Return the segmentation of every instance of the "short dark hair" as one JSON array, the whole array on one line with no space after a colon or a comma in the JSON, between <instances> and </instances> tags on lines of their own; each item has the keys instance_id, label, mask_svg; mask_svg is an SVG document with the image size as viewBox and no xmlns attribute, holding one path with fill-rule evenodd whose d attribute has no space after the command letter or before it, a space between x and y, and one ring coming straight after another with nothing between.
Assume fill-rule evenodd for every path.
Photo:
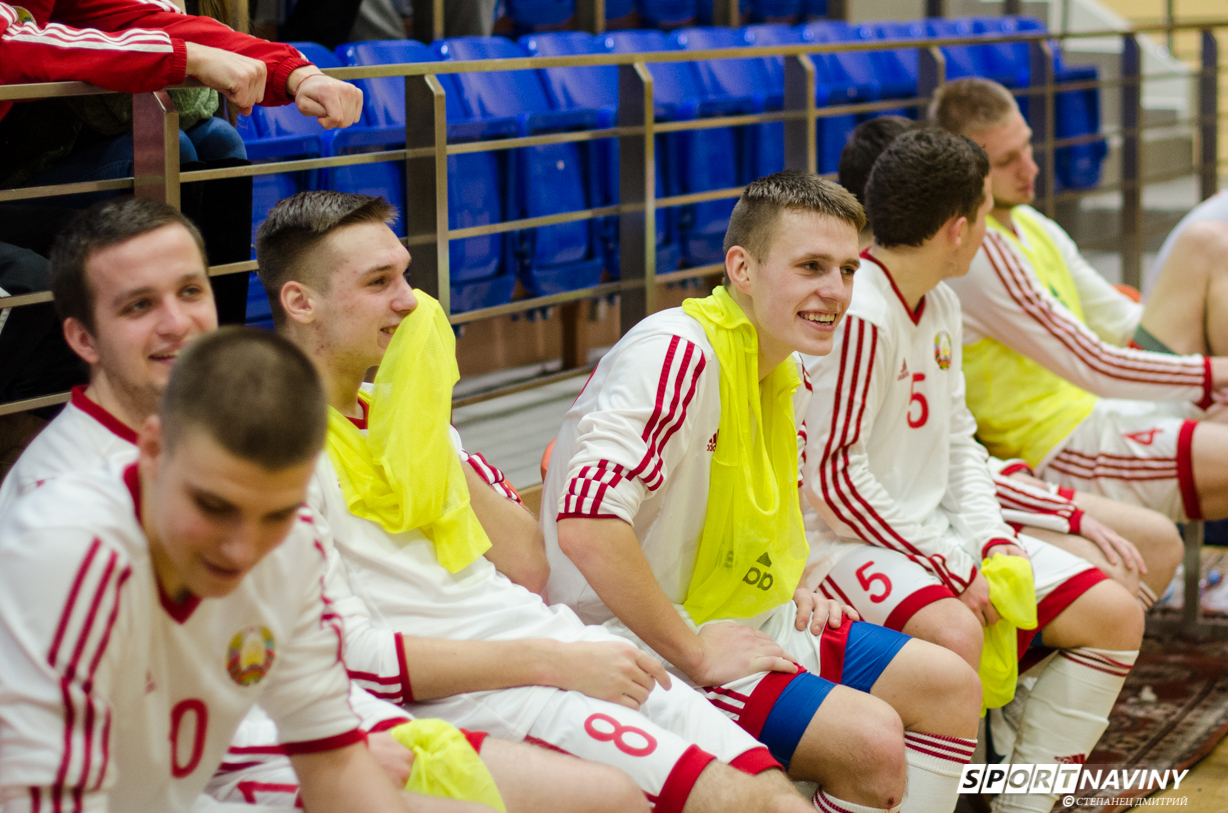
<instances>
[{"instance_id":1,"label":"short dark hair","mask_svg":"<svg viewBox=\"0 0 1228 813\"><path fill-rule=\"evenodd\" d=\"M1000 124L1018 106L1014 97L1004 86L992 80L978 77L968 77L945 83L937 89L928 111L929 124L952 133L963 135Z\"/></svg>"},{"instance_id":2,"label":"short dark hair","mask_svg":"<svg viewBox=\"0 0 1228 813\"><path fill-rule=\"evenodd\" d=\"M120 244L168 225L178 224L188 232L199 249L203 265L208 266L206 249L200 232L180 211L167 204L140 197L123 197L101 202L76 215L58 235L50 252L49 273L55 307L61 319L75 318L91 333L95 331L94 306L95 293L86 274L86 267L93 254L103 249Z\"/></svg>"},{"instance_id":3,"label":"short dark hair","mask_svg":"<svg viewBox=\"0 0 1228 813\"><path fill-rule=\"evenodd\" d=\"M866 220L861 204L848 191L837 184L813 174L796 170L786 170L755 180L747 186L733 209L724 242L725 253L734 246L741 246L758 261L764 262L775 236L777 221L785 210L809 211L843 220L859 231L865 226Z\"/></svg>"},{"instance_id":4,"label":"short dark hair","mask_svg":"<svg viewBox=\"0 0 1228 813\"><path fill-rule=\"evenodd\" d=\"M257 233L256 249L259 275L269 300L275 324L281 326L285 317L280 301L280 291L287 281L293 280L305 283L324 291L328 290L329 277L313 278L305 258L332 232L346 226L363 223L392 223L396 217L396 208L381 197L331 191L306 191L282 200L271 210Z\"/></svg>"},{"instance_id":5,"label":"short dark hair","mask_svg":"<svg viewBox=\"0 0 1228 813\"><path fill-rule=\"evenodd\" d=\"M322 449L327 428L327 400L318 371L302 351L285 339L270 332L241 327L226 327L196 338L178 358L160 402L159 413L163 427L166 448L171 451L189 428L202 429L228 452L271 471L310 461Z\"/></svg>"},{"instance_id":6,"label":"short dark hair","mask_svg":"<svg viewBox=\"0 0 1228 813\"><path fill-rule=\"evenodd\" d=\"M853 130L841 153L838 168L838 183L852 193L864 207L864 188L874 163L883 150L899 135L917 126L916 122L902 116L889 115L874 118L861 123Z\"/></svg>"},{"instance_id":7,"label":"short dark hair","mask_svg":"<svg viewBox=\"0 0 1228 813\"><path fill-rule=\"evenodd\" d=\"M896 246L919 246L935 235L951 217L963 216L973 220L984 201L984 182L989 170L989 160L983 149L966 137L931 128L925 128L904 133L891 142L875 163L866 186L866 206L874 231L876 243L888 248Z\"/></svg>"}]
</instances>

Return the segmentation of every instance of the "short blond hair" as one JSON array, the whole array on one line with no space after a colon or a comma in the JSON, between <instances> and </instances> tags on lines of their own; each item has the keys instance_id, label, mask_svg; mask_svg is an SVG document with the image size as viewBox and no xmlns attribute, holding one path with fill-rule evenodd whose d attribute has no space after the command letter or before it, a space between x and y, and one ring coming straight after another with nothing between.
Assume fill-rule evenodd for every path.
<instances>
[{"instance_id":1,"label":"short blond hair","mask_svg":"<svg viewBox=\"0 0 1228 813\"><path fill-rule=\"evenodd\" d=\"M991 80L977 77L953 80L938 88L928 110L928 117L931 125L959 135L964 135L1000 124L1012 112L1018 109L1015 99L1004 86Z\"/></svg>"}]
</instances>

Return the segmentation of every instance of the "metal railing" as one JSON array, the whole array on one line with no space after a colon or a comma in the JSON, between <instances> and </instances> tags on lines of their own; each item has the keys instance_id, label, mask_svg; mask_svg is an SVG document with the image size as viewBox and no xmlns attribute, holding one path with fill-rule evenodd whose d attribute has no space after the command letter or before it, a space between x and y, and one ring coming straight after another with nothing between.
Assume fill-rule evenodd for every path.
<instances>
[{"instance_id":1,"label":"metal railing","mask_svg":"<svg viewBox=\"0 0 1228 813\"><path fill-rule=\"evenodd\" d=\"M1121 192L1121 247L1124 281L1138 286L1144 241L1141 189L1150 181L1142 167L1142 82L1154 78L1142 76L1139 34L1189 30L1201 32L1201 68L1197 70L1198 114L1184 123L1196 126L1201 148L1195 167L1203 199L1216 192L1218 179L1218 48L1215 29L1228 27L1228 20L1209 20L1115 31L825 43L707 50L439 62L338 68L325 71L338 79L404 78L406 105L405 148L229 168L180 172L178 156L178 115L164 90L133 96L134 177L113 180L0 190L0 203L95 191L126 190L178 206L181 183L404 160L406 183L404 243L412 249L411 282L439 299L454 326L619 293L621 332L656 310L657 285L719 273L721 265L656 272L656 209L738 197L741 187L664 197L656 196L656 134L784 122L786 167L814 172L817 168L816 122L825 117L900 108L924 108L946 76L942 46L1026 42L1031 50L1032 86L1013 91L1016 96L1042 97L1028 106L1039 168L1036 205L1052 217L1058 203L1108 191ZM456 229L448 228L447 158L452 155L589 141L617 138L620 152L620 204ZM449 241L610 216L619 217L620 279L577 290L460 313L450 313ZM457 143L448 143L445 95L438 74L617 65L620 91L616 127ZM783 111L664 122L654 119L652 63L780 56L786 61ZM918 95L914 98L817 107L813 55L846 51L878 51L917 48L919 55ZM1057 139L1054 132L1055 93L1094 87L1120 90L1121 125L1100 134ZM1120 182L1055 194L1055 150L1102 138L1120 140ZM1056 83L1050 41L1118 37L1123 41L1119 79ZM108 92L80 81L0 86L0 101L99 94ZM0 415L63 402L67 393L1 404ZM51 301L49 291L0 298L0 309ZM211 277L256 270L255 260L211 266Z\"/></svg>"}]
</instances>

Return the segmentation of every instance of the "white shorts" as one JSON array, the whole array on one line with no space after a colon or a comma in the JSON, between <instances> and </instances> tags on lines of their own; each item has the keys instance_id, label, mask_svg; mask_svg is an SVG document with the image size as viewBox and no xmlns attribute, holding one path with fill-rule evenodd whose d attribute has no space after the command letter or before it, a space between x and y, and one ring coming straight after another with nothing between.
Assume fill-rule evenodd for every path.
<instances>
[{"instance_id":1,"label":"white shorts","mask_svg":"<svg viewBox=\"0 0 1228 813\"><path fill-rule=\"evenodd\" d=\"M895 629L902 629L916 612L937 600L957 597L938 578L902 554L885 548L863 545L841 557L818 589L825 597L841 601L855 608L864 620ZM1090 587L1108 577L1086 561L1055 546L1020 533L1019 543L1031 557L1037 601L1038 628L1031 631L1020 630L1020 656L1034 634L1059 614Z\"/></svg>"},{"instance_id":2,"label":"white shorts","mask_svg":"<svg viewBox=\"0 0 1228 813\"><path fill-rule=\"evenodd\" d=\"M638 711L571 691L535 686L459 695L441 700L412 704L407 707L415 717L439 717L463 729L484 731L499 738L526 741L621 769L630 776L661 813L680 812L698 775L714 757L751 774L779 766L764 746L727 719L695 691L678 680L667 690L658 685ZM541 708L527 731L520 731L510 722L527 703Z\"/></svg>"},{"instance_id":3,"label":"white shorts","mask_svg":"<svg viewBox=\"0 0 1228 813\"><path fill-rule=\"evenodd\" d=\"M1200 411L1193 404L1100 399L1091 412L1036 470L1040 478L1066 488L1093 493L1112 499L1157 510L1177 522L1200 519L1202 515L1193 478L1191 450L1193 434Z\"/></svg>"}]
</instances>

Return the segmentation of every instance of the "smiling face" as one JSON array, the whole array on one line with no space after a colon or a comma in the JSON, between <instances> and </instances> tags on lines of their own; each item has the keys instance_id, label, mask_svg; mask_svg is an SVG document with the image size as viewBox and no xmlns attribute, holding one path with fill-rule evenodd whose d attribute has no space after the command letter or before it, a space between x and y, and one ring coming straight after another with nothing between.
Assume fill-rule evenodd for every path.
<instances>
[{"instance_id":1,"label":"smiling face","mask_svg":"<svg viewBox=\"0 0 1228 813\"><path fill-rule=\"evenodd\" d=\"M73 350L92 366L92 385L117 403L103 404L135 427L153 411L167 382L177 354L193 337L217 327L216 310L204 260L192 236L180 224L170 224L93 253L86 262L85 275L93 294L94 328L92 332L74 318L65 319L65 336Z\"/></svg>"},{"instance_id":2,"label":"smiling face","mask_svg":"<svg viewBox=\"0 0 1228 813\"><path fill-rule=\"evenodd\" d=\"M787 209L780 214L766 255L761 262L739 247L734 247L731 252L739 252L742 264L730 274L731 283L741 294L750 296L749 304L742 296L743 309L757 328L762 358L778 362L794 351L820 356L831 352L835 330L851 299L854 272L859 266L857 229L850 223L834 217L806 210Z\"/></svg>"},{"instance_id":3,"label":"smiling face","mask_svg":"<svg viewBox=\"0 0 1228 813\"><path fill-rule=\"evenodd\" d=\"M326 291L314 291L315 354L328 359L330 366L346 370L365 370L379 364L399 323L417 307L417 300L405 277L410 260L409 253L389 227L382 223L360 223L337 229L324 240L312 261L322 272L320 278L328 280Z\"/></svg>"},{"instance_id":4,"label":"smiling face","mask_svg":"<svg viewBox=\"0 0 1228 813\"><path fill-rule=\"evenodd\" d=\"M155 571L164 591L173 598L186 598L185 591L202 598L224 596L232 592L259 561L284 541L296 519L314 469L315 458L274 471L227 451L202 428L188 426L172 448L165 446L158 416L149 417L139 437L143 522L150 544Z\"/></svg>"},{"instance_id":5,"label":"smiling face","mask_svg":"<svg viewBox=\"0 0 1228 813\"><path fill-rule=\"evenodd\" d=\"M1035 179L1039 170L1034 160L1031 143L1032 131L1016 107L1000 124L968 133L969 137L984 149L989 157L994 203L994 208L1005 209L1031 203L1035 193Z\"/></svg>"}]
</instances>

